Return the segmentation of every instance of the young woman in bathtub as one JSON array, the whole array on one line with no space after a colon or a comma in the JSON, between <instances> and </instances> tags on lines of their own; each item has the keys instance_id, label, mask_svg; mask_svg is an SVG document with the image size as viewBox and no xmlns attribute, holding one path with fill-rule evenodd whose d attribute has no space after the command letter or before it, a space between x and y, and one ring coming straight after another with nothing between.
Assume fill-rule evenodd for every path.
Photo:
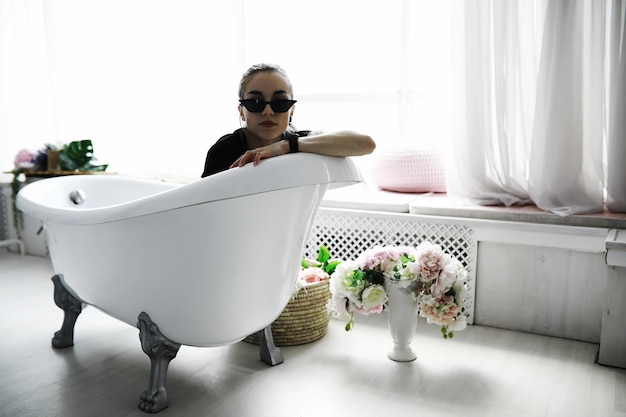
<instances>
[{"instance_id":1,"label":"young woman in bathtub","mask_svg":"<svg viewBox=\"0 0 626 417\"><path fill-rule=\"evenodd\" d=\"M295 152L306 152L332 156L358 156L372 153L376 146L371 137L350 131L342 131L333 133L313 134L309 131L296 131L291 124L296 102L293 98L293 90L289 78L281 67L270 64L258 64L249 68L242 77L239 87L239 111L241 120L245 126L219 139L208 151L202 178L231 168L240 167L252 161L255 166L263 159Z\"/></svg>"}]
</instances>

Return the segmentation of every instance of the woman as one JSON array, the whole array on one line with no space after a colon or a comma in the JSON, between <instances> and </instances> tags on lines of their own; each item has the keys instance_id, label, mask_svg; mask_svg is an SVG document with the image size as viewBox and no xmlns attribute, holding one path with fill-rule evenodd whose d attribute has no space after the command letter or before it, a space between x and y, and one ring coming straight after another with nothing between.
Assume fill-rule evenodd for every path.
<instances>
[{"instance_id":1,"label":"woman","mask_svg":"<svg viewBox=\"0 0 626 417\"><path fill-rule=\"evenodd\" d=\"M297 101L293 99L293 88L284 70L278 66L269 64L259 64L251 67L244 73L239 86L239 104L238 108L241 120L245 126L219 139L209 150L206 159L202 178L230 168L240 167L252 161L256 166L261 160L293 152L306 152L334 156L357 156L371 153L375 148L375 142L368 136L349 131L311 135L309 131L297 131L290 125Z\"/></svg>"}]
</instances>

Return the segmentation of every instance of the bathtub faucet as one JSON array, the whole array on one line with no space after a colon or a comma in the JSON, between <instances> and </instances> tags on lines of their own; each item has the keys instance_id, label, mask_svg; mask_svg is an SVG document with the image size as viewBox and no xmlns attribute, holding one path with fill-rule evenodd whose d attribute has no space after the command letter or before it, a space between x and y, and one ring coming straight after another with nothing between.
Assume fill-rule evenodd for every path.
<instances>
[{"instance_id":1,"label":"bathtub faucet","mask_svg":"<svg viewBox=\"0 0 626 417\"><path fill-rule=\"evenodd\" d=\"M76 189L78 190L71 191L69 195L69 199L75 204L77 205L81 204L85 201L86 197L86 193L82 190L80 189Z\"/></svg>"}]
</instances>

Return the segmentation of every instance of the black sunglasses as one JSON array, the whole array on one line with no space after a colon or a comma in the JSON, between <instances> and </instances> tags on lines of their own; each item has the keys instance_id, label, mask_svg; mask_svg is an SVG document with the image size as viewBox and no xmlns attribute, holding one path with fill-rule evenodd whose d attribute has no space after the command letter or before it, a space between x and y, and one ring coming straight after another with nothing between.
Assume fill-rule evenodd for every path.
<instances>
[{"instance_id":1,"label":"black sunglasses","mask_svg":"<svg viewBox=\"0 0 626 417\"><path fill-rule=\"evenodd\" d=\"M238 101L249 111L255 113L262 112L265 108L265 106L269 104L272 110L277 113L284 113L288 111L298 100L282 99L275 99L271 101L265 101L260 99L252 98L250 99L243 99Z\"/></svg>"}]
</instances>

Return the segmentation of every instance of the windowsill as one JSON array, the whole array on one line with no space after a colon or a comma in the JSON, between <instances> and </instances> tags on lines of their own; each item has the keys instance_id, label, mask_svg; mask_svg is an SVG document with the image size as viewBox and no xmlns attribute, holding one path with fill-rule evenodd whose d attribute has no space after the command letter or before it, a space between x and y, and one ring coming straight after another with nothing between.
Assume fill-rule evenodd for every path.
<instances>
[{"instance_id":1,"label":"windowsill","mask_svg":"<svg viewBox=\"0 0 626 417\"><path fill-rule=\"evenodd\" d=\"M395 213L407 213L421 215L516 222L585 227L622 229L626 228L626 213L613 213L606 210L601 213L568 216L564 217L540 209L533 205L508 207L502 206L494 206L462 205L452 202L445 193L401 193L384 191L361 184L328 191L322 203L322 207L384 212Z\"/></svg>"},{"instance_id":2,"label":"windowsill","mask_svg":"<svg viewBox=\"0 0 626 417\"><path fill-rule=\"evenodd\" d=\"M475 218L490 220L495 220L558 225L603 228L626 228L626 213L613 213L606 210L601 213L573 215L563 217L553 213L542 210L533 205L507 207L503 206L464 206L451 202L446 194L436 194L429 197L416 200L410 204L409 212L415 214Z\"/></svg>"}]
</instances>

